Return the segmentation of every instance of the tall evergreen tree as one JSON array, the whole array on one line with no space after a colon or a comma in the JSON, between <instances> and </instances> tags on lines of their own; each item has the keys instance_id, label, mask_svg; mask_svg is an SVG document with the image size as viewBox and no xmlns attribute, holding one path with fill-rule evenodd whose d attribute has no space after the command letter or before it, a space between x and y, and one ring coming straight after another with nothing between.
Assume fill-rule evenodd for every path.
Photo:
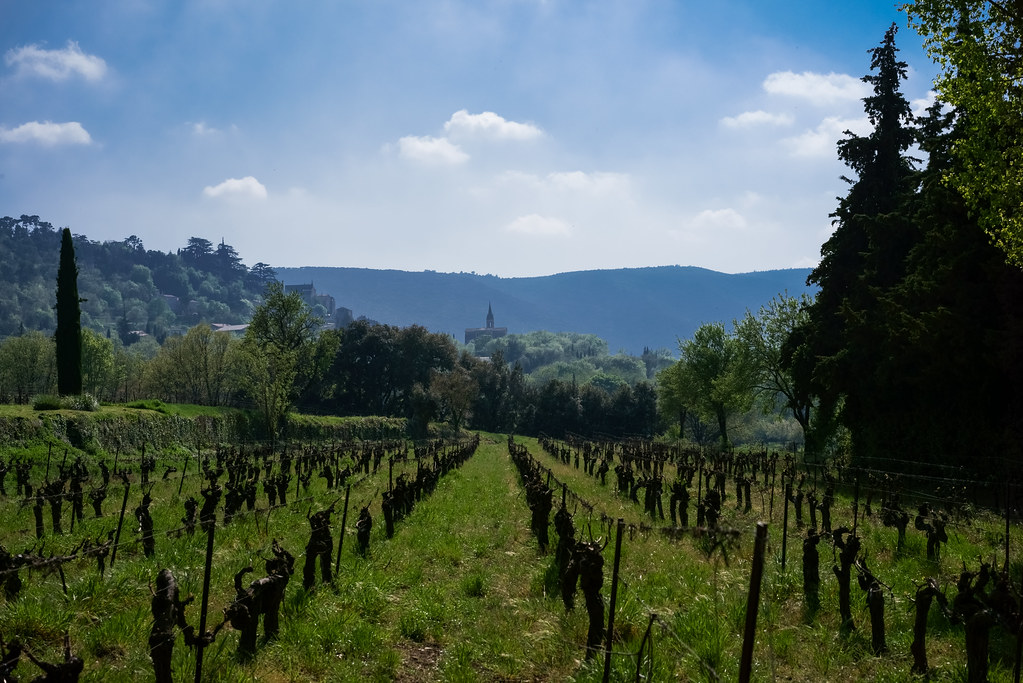
<instances>
[{"instance_id":1,"label":"tall evergreen tree","mask_svg":"<svg viewBox=\"0 0 1023 683\"><path fill-rule=\"evenodd\" d=\"M878 47L871 50L871 74L861 79L873 86L873 95L864 98L864 110L875 129L867 136L848 135L838 143L838 155L856 175L855 179L843 178L851 184L848 195L840 200L834 215L835 232L822 247L820 263L807 280L821 289L808 311L807 319L795 329L785 355L799 393L817 395L825 408L842 404L843 421L854 435L854 448L867 447L863 437L870 429L877 386L882 380L875 371L885 352L879 297L903 277L906 257L917 238L915 225L902 210L918 179L907 151L914 141L911 107L899 89L908 72L906 63L898 60L895 36L897 29L893 23Z\"/></svg>"},{"instance_id":2,"label":"tall evergreen tree","mask_svg":"<svg viewBox=\"0 0 1023 683\"><path fill-rule=\"evenodd\" d=\"M56 293L56 328L54 337L56 348L58 394L63 395L73 395L82 393L82 346L81 313L77 282L78 270L70 228L63 228L62 235Z\"/></svg>"}]
</instances>

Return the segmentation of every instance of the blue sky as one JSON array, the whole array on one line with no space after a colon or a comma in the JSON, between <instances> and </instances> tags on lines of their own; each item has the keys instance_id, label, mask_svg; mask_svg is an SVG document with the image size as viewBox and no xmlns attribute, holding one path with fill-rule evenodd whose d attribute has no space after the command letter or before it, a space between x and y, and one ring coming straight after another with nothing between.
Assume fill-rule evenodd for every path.
<instances>
[{"instance_id":1,"label":"blue sky","mask_svg":"<svg viewBox=\"0 0 1023 683\"><path fill-rule=\"evenodd\" d=\"M892 1L636 0L585 2L578 0L212 0L0 1L0 215L32 214L95 240L120 240L136 234L149 249L175 250L195 236L233 245L247 264L344 266L528 276L578 270L681 264L732 272L812 266L831 230L829 215L846 189L834 146L845 128L867 133L861 105L869 55L893 21L900 26L897 42L911 70L903 92L919 108L928 97L935 69Z\"/></svg>"}]
</instances>

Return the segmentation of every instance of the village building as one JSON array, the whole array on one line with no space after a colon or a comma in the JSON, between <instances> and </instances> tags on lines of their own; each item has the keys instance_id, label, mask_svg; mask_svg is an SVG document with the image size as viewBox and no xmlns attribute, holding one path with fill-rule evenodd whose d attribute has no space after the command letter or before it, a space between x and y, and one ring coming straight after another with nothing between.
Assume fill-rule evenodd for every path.
<instances>
[{"instance_id":1,"label":"village building","mask_svg":"<svg viewBox=\"0 0 1023 683\"><path fill-rule=\"evenodd\" d=\"M491 305L488 304L488 312L486 318L486 326L479 328L465 328L464 344L468 344L475 339L486 336L492 339L502 337L508 335L508 329L505 327L495 327L495 320Z\"/></svg>"}]
</instances>

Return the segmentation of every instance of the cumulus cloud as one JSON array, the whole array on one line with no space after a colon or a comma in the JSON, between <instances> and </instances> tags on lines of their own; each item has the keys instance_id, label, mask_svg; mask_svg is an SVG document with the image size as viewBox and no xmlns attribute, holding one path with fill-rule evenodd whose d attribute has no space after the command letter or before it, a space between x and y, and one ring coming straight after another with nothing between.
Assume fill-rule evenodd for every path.
<instances>
[{"instance_id":1,"label":"cumulus cloud","mask_svg":"<svg viewBox=\"0 0 1023 683\"><path fill-rule=\"evenodd\" d=\"M600 196L606 196L610 194L627 194L632 181L628 174L608 172L593 172L589 173L581 171L553 172L543 176L516 171L506 171L498 177L501 183L523 186L533 190L566 193L581 193Z\"/></svg>"},{"instance_id":2,"label":"cumulus cloud","mask_svg":"<svg viewBox=\"0 0 1023 683\"><path fill-rule=\"evenodd\" d=\"M560 219L534 214L529 214L517 218L505 227L508 232L533 236L568 236L571 232L571 226Z\"/></svg>"},{"instance_id":3,"label":"cumulus cloud","mask_svg":"<svg viewBox=\"0 0 1023 683\"><path fill-rule=\"evenodd\" d=\"M418 162L431 164L452 165L464 163L471 157L458 146L444 137L437 138L430 136L404 136L399 141L399 155L403 158Z\"/></svg>"},{"instance_id":4,"label":"cumulus cloud","mask_svg":"<svg viewBox=\"0 0 1023 683\"><path fill-rule=\"evenodd\" d=\"M925 116L929 107L933 105L937 98L937 93L931 89L924 98L915 99L911 101L911 111L915 117L921 117Z\"/></svg>"},{"instance_id":5,"label":"cumulus cloud","mask_svg":"<svg viewBox=\"0 0 1023 683\"><path fill-rule=\"evenodd\" d=\"M252 176L247 176L243 178L230 178L215 186L206 186L203 190L203 195L212 198L234 198L263 200L267 198L267 191L265 186Z\"/></svg>"},{"instance_id":6,"label":"cumulus cloud","mask_svg":"<svg viewBox=\"0 0 1023 683\"><path fill-rule=\"evenodd\" d=\"M869 84L851 76L837 73L821 74L811 72L795 73L791 71L769 73L763 84L764 90L769 93L794 97L804 99L816 105L825 105L858 100L870 95L871 91Z\"/></svg>"},{"instance_id":7,"label":"cumulus cloud","mask_svg":"<svg viewBox=\"0 0 1023 683\"><path fill-rule=\"evenodd\" d=\"M542 130L532 124L510 121L493 112L484 112L480 114L469 114L467 110L463 109L454 113L444 126L445 133L453 137L481 137L500 140L509 140L522 141L535 139L543 135Z\"/></svg>"},{"instance_id":8,"label":"cumulus cloud","mask_svg":"<svg viewBox=\"0 0 1023 683\"><path fill-rule=\"evenodd\" d=\"M800 135L788 138L782 141L789 149L793 157L836 157L836 143L844 137L844 132L848 130L858 135L868 135L871 129L870 123L866 118L852 119L847 119L839 117L826 117L815 129L807 131Z\"/></svg>"},{"instance_id":9,"label":"cumulus cloud","mask_svg":"<svg viewBox=\"0 0 1023 683\"><path fill-rule=\"evenodd\" d=\"M54 123L47 121L43 122L33 121L21 125L12 129L0 126L0 143L33 143L48 147L73 144L80 145L89 145L92 141L91 137L79 122Z\"/></svg>"},{"instance_id":10,"label":"cumulus cloud","mask_svg":"<svg viewBox=\"0 0 1023 683\"><path fill-rule=\"evenodd\" d=\"M88 81L100 81L106 73L107 65L102 58L82 52L76 41L69 41L66 47L60 50L46 50L34 44L11 49L5 55L5 64L15 69L15 73L20 76L34 76L55 81L63 81L77 75Z\"/></svg>"},{"instance_id":11,"label":"cumulus cloud","mask_svg":"<svg viewBox=\"0 0 1023 683\"><path fill-rule=\"evenodd\" d=\"M743 113L733 117L723 117L720 122L723 126L730 128L747 128L764 125L779 126L785 126L793 124L793 117L787 114L775 114L760 110Z\"/></svg>"},{"instance_id":12,"label":"cumulus cloud","mask_svg":"<svg viewBox=\"0 0 1023 683\"><path fill-rule=\"evenodd\" d=\"M732 230L741 230L747 226L747 222L743 215L731 208L712 210L705 210L696 215L691 222L691 227L701 231Z\"/></svg>"},{"instance_id":13,"label":"cumulus cloud","mask_svg":"<svg viewBox=\"0 0 1023 683\"><path fill-rule=\"evenodd\" d=\"M192 124L192 130L193 134L199 137L211 136L218 135L221 131L211 126L207 126L205 122L200 121Z\"/></svg>"}]
</instances>

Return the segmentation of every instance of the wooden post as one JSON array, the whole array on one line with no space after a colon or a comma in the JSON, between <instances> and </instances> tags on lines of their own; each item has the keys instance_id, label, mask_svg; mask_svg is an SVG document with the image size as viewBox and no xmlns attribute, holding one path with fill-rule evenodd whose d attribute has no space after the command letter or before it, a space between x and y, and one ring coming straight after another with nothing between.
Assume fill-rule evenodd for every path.
<instances>
[{"instance_id":1,"label":"wooden post","mask_svg":"<svg viewBox=\"0 0 1023 683\"><path fill-rule=\"evenodd\" d=\"M338 574L339 570L341 555L342 550L349 504L349 499L351 484L349 483L346 487L345 499L343 511L342 521L339 533L338 544L338 551L335 566L335 576Z\"/></svg>"},{"instance_id":2,"label":"wooden post","mask_svg":"<svg viewBox=\"0 0 1023 683\"><path fill-rule=\"evenodd\" d=\"M207 538L207 543L204 574L199 629L199 641L197 645L195 675L194 679L195 683L202 683L202 670L207 620L209 594L211 578L215 523L208 525Z\"/></svg>"},{"instance_id":3,"label":"wooden post","mask_svg":"<svg viewBox=\"0 0 1023 683\"><path fill-rule=\"evenodd\" d=\"M858 477L855 482L854 497L854 504L853 508L854 516L853 529L852 533L855 537L858 524L859 496L860 494L860 482Z\"/></svg>"},{"instance_id":4,"label":"wooden post","mask_svg":"<svg viewBox=\"0 0 1023 683\"><path fill-rule=\"evenodd\" d=\"M129 482L124 478L125 488L118 524L115 535L114 544L113 548L111 552L110 567L112 568L115 561L125 514L129 494L130 486Z\"/></svg>"},{"instance_id":5,"label":"wooden post","mask_svg":"<svg viewBox=\"0 0 1023 683\"><path fill-rule=\"evenodd\" d=\"M184 461L182 470L181 477L179 484L178 494L179 498L181 494L186 473L187 473L187 466L190 458L186 455Z\"/></svg>"},{"instance_id":6,"label":"wooden post","mask_svg":"<svg viewBox=\"0 0 1023 683\"><path fill-rule=\"evenodd\" d=\"M785 486L785 499L784 503L783 524L782 551L781 565L783 572L786 567L787 533L788 510L789 500L791 494L791 483L787 483Z\"/></svg>"},{"instance_id":7,"label":"wooden post","mask_svg":"<svg viewBox=\"0 0 1023 683\"><path fill-rule=\"evenodd\" d=\"M753 653L756 634L756 625L764 566L768 526L763 522L758 522L757 526L753 560L746 612L744 635L738 681L742 683L749 683L751 674Z\"/></svg>"},{"instance_id":8,"label":"wooden post","mask_svg":"<svg viewBox=\"0 0 1023 683\"><path fill-rule=\"evenodd\" d=\"M1006 571L1006 576L1009 576L1009 519L1012 515L1013 511L1012 505L1008 502L1012 500L1011 491L1009 487L1009 482L1006 482Z\"/></svg>"},{"instance_id":9,"label":"wooden post","mask_svg":"<svg viewBox=\"0 0 1023 683\"><path fill-rule=\"evenodd\" d=\"M620 564L621 546L625 523L623 518L618 518L617 523L615 551L613 566L611 593L609 608L609 618L605 641L605 657L602 683L609 682L612 651L612 646L619 568Z\"/></svg>"}]
</instances>

